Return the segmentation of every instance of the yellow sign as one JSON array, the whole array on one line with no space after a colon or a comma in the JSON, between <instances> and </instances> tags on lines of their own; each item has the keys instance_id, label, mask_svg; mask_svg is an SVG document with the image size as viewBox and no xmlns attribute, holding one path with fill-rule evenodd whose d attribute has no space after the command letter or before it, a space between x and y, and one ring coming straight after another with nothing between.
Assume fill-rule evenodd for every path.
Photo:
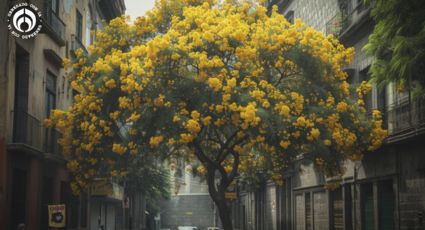
<instances>
[{"instance_id":1,"label":"yellow sign","mask_svg":"<svg viewBox=\"0 0 425 230\"><path fill-rule=\"evenodd\" d=\"M124 191L123 187L118 185L118 184L110 182L106 180L98 180L100 181L96 181L92 184L91 191L91 195L94 196L107 196L111 198L119 200L123 200L123 197Z\"/></svg>"},{"instance_id":2,"label":"yellow sign","mask_svg":"<svg viewBox=\"0 0 425 230\"><path fill-rule=\"evenodd\" d=\"M228 199L237 199L237 193L235 192L225 192L225 198Z\"/></svg>"},{"instance_id":3,"label":"yellow sign","mask_svg":"<svg viewBox=\"0 0 425 230\"><path fill-rule=\"evenodd\" d=\"M56 205L48 205L48 213L49 221L48 219L49 225L49 227L58 228L64 228L66 225L66 209L65 204L60 204Z\"/></svg>"}]
</instances>

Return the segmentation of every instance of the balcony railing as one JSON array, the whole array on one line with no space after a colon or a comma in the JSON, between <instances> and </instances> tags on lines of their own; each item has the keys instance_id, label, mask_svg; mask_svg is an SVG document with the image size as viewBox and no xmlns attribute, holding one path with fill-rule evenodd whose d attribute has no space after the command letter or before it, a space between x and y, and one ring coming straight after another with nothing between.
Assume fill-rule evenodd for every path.
<instances>
[{"instance_id":1,"label":"balcony railing","mask_svg":"<svg viewBox=\"0 0 425 230\"><path fill-rule=\"evenodd\" d=\"M390 134L395 135L408 132L425 126L425 99L424 97L418 98L411 102L406 102L395 105L390 108L387 113L388 121L388 127Z\"/></svg>"},{"instance_id":2,"label":"balcony railing","mask_svg":"<svg viewBox=\"0 0 425 230\"><path fill-rule=\"evenodd\" d=\"M45 128L44 130L45 134L44 145L44 152L52 154L57 154L61 153L62 150L60 145L58 143L59 138L61 138L61 133L58 131L52 128Z\"/></svg>"},{"instance_id":3,"label":"balcony railing","mask_svg":"<svg viewBox=\"0 0 425 230\"><path fill-rule=\"evenodd\" d=\"M52 34L57 41L61 44L65 44L65 29L66 27L64 22L49 8L47 8L44 13L44 21L48 28L47 27L48 32Z\"/></svg>"},{"instance_id":4,"label":"balcony railing","mask_svg":"<svg viewBox=\"0 0 425 230\"><path fill-rule=\"evenodd\" d=\"M58 155L61 153L61 149L58 143L58 139L61 137L61 133L54 129L50 128L45 128L40 120L23 110L17 110L12 112L14 119L13 144L17 144L24 145L40 152Z\"/></svg>"},{"instance_id":5,"label":"balcony railing","mask_svg":"<svg viewBox=\"0 0 425 230\"><path fill-rule=\"evenodd\" d=\"M28 146L38 150L42 150L43 146L43 128L41 122L36 118L23 110L17 110L13 112L14 122L13 143L24 144Z\"/></svg>"},{"instance_id":6,"label":"balcony railing","mask_svg":"<svg viewBox=\"0 0 425 230\"><path fill-rule=\"evenodd\" d=\"M336 37L340 37L347 30L358 22L368 14L369 10L367 10L371 7L365 5L362 0L351 12L346 13L342 12L338 12L335 16L326 23L326 34L328 35L332 34Z\"/></svg>"},{"instance_id":7,"label":"balcony railing","mask_svg":"<svg viewBox=\"0 0 425 230\"><path fill-rule=\"evenodd\" d=\"M89 53L88 52L86 48L77 36L73 35L72 37L71 48L72 51L75 55L75 53L78 49L82 49L85 54Z\"/></svg>"}]
</instances>

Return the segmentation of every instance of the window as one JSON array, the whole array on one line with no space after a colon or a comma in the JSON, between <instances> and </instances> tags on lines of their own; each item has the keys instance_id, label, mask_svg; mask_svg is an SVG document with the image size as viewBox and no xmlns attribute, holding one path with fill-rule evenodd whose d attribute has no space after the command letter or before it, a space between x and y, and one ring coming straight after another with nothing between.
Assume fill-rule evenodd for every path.
<instances>
[{"instance_id":1,"label":"window","mask_svg":"<svg viewBox=\"0 0 425 230\"><path fill-rule=\"evenodd\" d=\"M277 187L277 200L278 204L277 209L278 207L277 213L278 211L277 226L278 230L281 230L292 229L292 208L291 204L292 198L291 194L292 190L291 183L291 178L286 178L284 181L283 186L281 186Z\"/></svg>"},{"instance_id":2,"label":"window","mask_svg":"<svg viewBox=\"0 0 425 230\"><path fill-rule=\"evenodd\" d=\"M383 124L384 128L387 128L388 116L387 118L388 113L387 108L387 104L386 106L387 100L386 93L387 91L385 85L383 88L379 89L378 90L377 107L377 109L381 111L384 114L383 119Z\"/></svg>"},{"instance_id":3,"label":"window","mask_svg":"<svg viewBox=\"0 0 425 230\"><path fill-rule=\"evenodd\" d=\"M295 195L295 230L329 230L328 199L327 194L324 190L320 189L316 189L308 191L302 192Z\"/></svg>"},{"instance_id":4,"label":"window","mask_svg":"<svg viewBox=\"0 0 425 230\"><path fill-rule=\"evenodd\" d=\"M385 180L387 181L382 181L378 182L378 205L379 229L392 230L394 229L394 220L395 202L395 198L393 188L392 180Z\"/></svg>"},{"instance_id":5,"label":"window","mask_svg":"<svg viewBox=\"0 0 425 230\"><path fill-rule=\"evenodd\" d=\"M329 210L330 208L329 223L329 229L334 230L352 230L352 201L351 192L352 184L346 184L335 190L329 192L330 205Z\"/></svg>"},{"instance_id":6,"label":"window","mask_svg":"<svg viewBox=\"0 0 425 230\"><path fill-rule=\"evenodd\" d=\"M344 211L345 225L345 229L347 230L351 230L353 226L352 219L352 200L353 202L352 195L352 185L350 184L348 184L343 186L344 198Z\"/></svg>"},{"instance_id":7,"label":"window","mask_svg":"<svg viewBox=\"0 0 425 230\"><path fill-rule=\"evenodd\" d=\"M52 12L54 12L57 16L59 13L59 0L51 0L51 8Z\"/></svg>"},{"instance_id":8,"label":"window","mask_svg":"<svg viewBox=\"0 0 425 230\"><path fill-rule=\"evenodd\" d=\"M81 13L77 10L76 11L76 37L81 43L82 39L82 28L83 18Z\"/></svg>"},{"instance_id":9,"label":"window","mask_svg":"<svg viewBox=\"0 0 425 230\"><path fill-rule=\"evenodd\" d=\"M295 210L296 220L295 218L296 224L296 230L305 230L305 205L304 198L303 194L299 194L295 196Z\"/></svg>"},{"instance_id":10,"label":"window","mask_svg":"<svg viewBox=\"0 0 425 230\"><path fill-rule=\"evenodd\" d=\"M49 119L51 111L52 110L56 108L56 76L49 72L47 72L46 83L45 107L45 117ZM53 129L49 128L50 129L46 129L45 134L44 146L44 150L49 153L54 153L55 149L55 146L57 142L56 131L55 133Z\"/></svg>"},{"instance_id":11,"label":"window","mask_svg":"<svg viewBox=\"0 0 425 230\"><path fill-rule=\"evenodd\" d=\"M309 193L305 193L305 229L308 230L312 230L312 217L311 200L311 194Z\"/></svg>"},{"instance_id":12,"label":"window","mask_svg":"<svg viewBox=\"0 0 425 230\"><path fill-rule=\"evenodd\" d=\"M261 187L263 188L261 188L255 192L255 221L256 227L255 229L259 230L263 230L265 225L265 207L266 199L265 201L266 196L265 192L265 188Z\"/></svg>"},{"instance_id":13,"label":"window","mask_svg":"<svg viewBox=\"0 0 425 230\"><path fill-rule=\"evenodd\" d=\"M287 11L289 12L285 15L285 18L289 21L287 22L294 23L294 12L292 9L291 11Z\"/></svg>"},{"instance_id":14,"label":"window","mask_svg":"<svg viewBox=\"0 0 425 230\"><path fill-rule=\"evenodd\" d=\"M29 54L22 48L16 43L16 51L15 74L15 81L14 116L14 123L13 140L16 142L23 142L29 143L26 141L32 140L33 135L28 135L28 132L26 132L30 126L29 119L27 113L28 108L29 88L29 71L30 61Z\"/></svg>"},{"instance_id":15,"label":"window","mask_svg":"<svg viewBox=\"0 0 425 230\"><path fill-rule=\"evenodd\" d=\"M322 191L318 191L320 192L314 192L312 193L313 203L313 221L314 230L327 230L329 229L329 225L328 212L327 196L326 192Z\"/></svg>"},{"instance_id":16,"label":"window","mask_svg":"<svg viewBox=\"0 0 425 230\"><path fill-rule=\"evenodd\" d=\"M367 230L375 230L375 225L374 204L373 185L372 183L362 184L361 186L362 202L361 200L362 221L362 229Z\"/></svg>"},{"instance_id":17,"label":"window","mask_svg":"<svg viewBox=\"0 0 425 230\"><path fill-rule=\"evenodd\" d=\"M45 112L46 118L50 117L50 111L53 109L55 109L56 103L56 76L49 72L47 72L46 83L46 96L45 107L46 111Z\"/></svg>"},{"instance_id":18,"label":"window","mask_svg":"<svg viewBox=\"0 0 425 230\"><path fill-rule=\"evenodd\" d=\"M393 187L393 182L391 179L363 184L361 186L361 205L362 229L367 230L390 230L394 229L395 197Z\"/></svg>"},{"instance_id":19,"label":"window","mask_svg":"<svg viewBox=\"0 0 425 230\"><path fill-rule=\"evenodd\" d=\"M340 188L335 190L330 193L332 201L331 202L332 215L331 216L331 225L333 230L344 230L344 220L343 216L344 212L344 206L342 193L342 189Z\"/></svg>"}]
</instances>

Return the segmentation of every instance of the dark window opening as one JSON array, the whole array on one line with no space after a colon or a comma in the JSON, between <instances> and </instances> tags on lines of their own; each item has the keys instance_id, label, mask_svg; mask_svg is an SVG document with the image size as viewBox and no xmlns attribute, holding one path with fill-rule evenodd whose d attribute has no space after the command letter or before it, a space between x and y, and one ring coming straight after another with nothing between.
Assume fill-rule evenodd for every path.
<instances>
[{"instance_id":1,"label":"dark window opening","mask_svg":"<svg viewBox=\"0 0 425 230\"><path fill-rule=\"evenodd\" d=\"M81 226L79 227L87 227L87 211L88 205L87 194L83 193L82 195L81 193L81 204L80 208L81 210L80 214L81 214L80 218L81 222Z\"/></svg>"},{"instance_id":2,"label":"dark window opening","mask_svg":"<svg viewBox=\"0 0 425 230\"><path fill-rule=\"evenodd\" d=\"M386 181L382 181L378 182L378 204L379 210L378 208L379 218L379 229L382 230L393 230L394 228L394 220L395 200L392 181L393 180L384 180Z\"/></svg>"},{"instance_id":3,"label":"dark window opening","mask_svg":"<svg viewBox=\"0 0 425 230\"><path fill-rule=\"evenodd\" d=\"M373 184L371 183L367 183L369 184L365 184L361 185L362 200L361 204L362 218L362 225L364 230L375 230L375 222L374 205Z\"/></svg>"},{"instance_id":4,"label":"dark window opening","mask_svg":"<svg viewBox=\"0 0 425 230\"><path fill-rule=\"evenodd\" d=\"M45 103L46 114L46 118L50 117L50 114L51 110L56 108L56 76L49 72L47 72L46 83L46 99Z\"/></svg>"},{"instance_id":5,"label":"dark window opening","mask_svg":"<svg viewBox=\"0 0 425 230\"><path fill-rule=\"evenodd\" d=\"M49 119L51 111L52 110L56 108L56 76L49 72L47 72L46 81L46 85L45 106L45 117ZM57 144L57 132L51 128L47 128L45 132L45 151L49 153L55 153L56 148Z\"/></svg>"},{"instance_id":6,"label":"dark window opening","mask_svg":"<svg viewBox=\"0 0 425 230\"><path fill-rule=\"evenodd\" d=\"M13 169L12 176L12 181L11 202L10 211L11 211L10 215L11 219L11 229L17 229L17 226L22 223L26 223L26 206L27 176L27 172L23 170L17 169Z\"/></svg>"},{"instance_id":7,"label":"dark window opening","mask_svg":"<svg viewBox=\"0 0 425 230\"><path fill-rule=\"evenodd\" d=\"M344 186L344 210L345 226L345 230L351 230L352 228L352 190L351 192L352 186L348 184Z\"/></svg>"},{"instance_id":8,"label":"dark window opening","mask_svg":"<svg viewBox=\"0 0 425 230\"><path fill-rule=\"evenodd\" d=\"M29 78L30 71L29 70L30 61L28 52L27 52L22 48L18 45L16 45L16 53L15 76L15 84L14 119L14 134L13 136L14 142L28 143L33 138L26 131L29 125L29 117L27 116L28 104Z\"/></svg>"},{"instance_id":9,"label":"dark window opening","mask_svg":"<svg viewBox=\"0 0 425 230\"><path fill-rule=\"evenodd\" d=\"M277 229L280 230L292 229L292 212L291 199L292 201L291 192L292 191L291 184L291 178L286 178L284 181L283 186L277 188L278 216L277 221L278 221L277 225Z\"/></svg>"},{"instance_id":10,"label":"dark window opening","mask_svg":"<svg viewBox=\"0 0 425 230\"><path fill-rule=\"evenodd\" d=\"M82 39L82 30L83 18L81 14L77 9L76 11L76 37L81 43Z\"/></svg>"}]
</instances>

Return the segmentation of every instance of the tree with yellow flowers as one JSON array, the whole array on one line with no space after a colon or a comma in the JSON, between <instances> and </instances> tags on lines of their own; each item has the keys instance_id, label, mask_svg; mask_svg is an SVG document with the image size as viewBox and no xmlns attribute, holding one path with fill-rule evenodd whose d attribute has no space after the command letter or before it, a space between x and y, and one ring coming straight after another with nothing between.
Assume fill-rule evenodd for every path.
<instances>
[{"instance_id":1,"label":"tree with yellow flowers","mask_svg":"<svg viewBox=\"0 0 425 230\"><path fill-rule=\"evenodd\" d=\"M203 173L208 184L209 192L219 211L224 230L233 229L224 194L228 186L238 177L252 178L259 174L280 184L284 171L299 155L311 160L328 177L342 174L341 163L348 159L360 159L364 153L376 150L382 143L387 133L382 127L380 111L374 111L372 117L368 116L364 107L363 97L371 88L363 82L358 89L352 89L346 80L347 74L341 69L352 60L354 48L345 49L333 36L326 37L298 20L292 25L274 10L268 17L266 8L256 3L228 1L219 4L215 1L187 0L170 1L162 0L146 16L139 18L130 26L123 17L113 20L105 30L97 34L97 43L89 48L89 55L77 54L77 58L71 63L67 63L72 69L69 78L73 87L82 93L75 97L75 104L67 111L53 111L51 120L46 121L62 130L64 136L60 141L69 160L67 164L75 179L72 185L73 190L85 189L94 177L125 177L127 173L126 162L139 155L151 155L160 158L168 156L183 156L198 160L201 164L197 171Z\"/></svg>"}]
</instances>

